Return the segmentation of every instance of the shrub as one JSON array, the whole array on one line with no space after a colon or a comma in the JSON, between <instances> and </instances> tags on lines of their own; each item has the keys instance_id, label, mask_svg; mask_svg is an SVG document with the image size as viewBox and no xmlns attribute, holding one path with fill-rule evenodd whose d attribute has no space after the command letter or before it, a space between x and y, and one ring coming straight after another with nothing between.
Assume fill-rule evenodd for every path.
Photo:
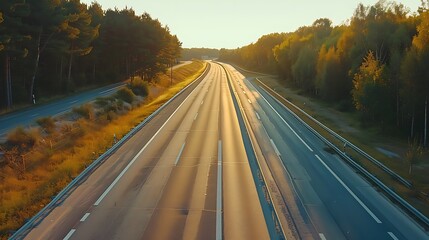
<instances>
[{"instance_id":1,"label":"shrub","mask_svg":"<svg viewBox=\"0 0 429 240\"><path fill-rule=\"evenodd\" d=\"M7 136L7 144L12 146L16 146L20 147L20 149L26 148L30 148L34 146L36 142L39 137L38 132L34 131L27 131L23 128L22 127L18 127Z\"/></svg>"},{"instance_id":2,"label":"shrub","mask_svg":"<svg viewBox=\"0 0 429 240\"><path fill-rule=\"evenodd\" d=\"M89 120L94 120L94 115L95 117L94 110L94 109L92 105L88 104L85 104L78 107L73 108L73 112L80 115L81 116Z\"/></svg>"},{"instance_id":3,"label":"shrub","mask_svg":"<svg viewBox=\"0 0 429 240\"><path fill-rule=\"evenodd\" d=\"M51 133L54 131L55 127L55 122L53 118L51 117L44 117L36 120L37 124L45 130L46 132Z\"/></svg>"},{"instance_id":4,"label":"shrub","mask_svg":"<svg viewBox=\"0 0 429 240\"><path fill-rule=\"evenodd\" d=\"M131 81L130 87L132 91L135 95L143 96L147 96L149 93L149 88L148 83L144 81L141 79L133 79L135 80Z\"/></svg>"},{"instance_id":5,"label":"shrub","mask_svg":"<svg viewBox=\"0 0 429 240\"><path fill-rule=\"evenodd\" d=\"M128 103L132 103L135 97L135 95L132 91L131 89L127 88L123 88L119 90L118 90L116 94L117 98L124 101Z\"/></svg>"}]
</instances>

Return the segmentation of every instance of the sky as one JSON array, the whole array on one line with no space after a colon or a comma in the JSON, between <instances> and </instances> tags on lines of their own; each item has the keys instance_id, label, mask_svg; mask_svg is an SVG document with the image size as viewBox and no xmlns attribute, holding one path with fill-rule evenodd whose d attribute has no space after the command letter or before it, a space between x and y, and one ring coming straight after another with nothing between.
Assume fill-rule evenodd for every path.
<instances>
[{"instance_id":1,"label":"sky","mask_svg":"<svg viewBox=\"0 0 429 240\"><path fill-rule=\"evenodd\" d=\"M353 15L354 11L359 3L366 5L374 5L378 0L180 0L96 0L105 10L116 7L121 10L126 7L131 8L139 15L145 12L149 13L153 19L157 19L164 25L168 26L172 34L176 34L182 43L184 48L200 47L213 48L226 48L231 49L244 46L256 41L263 35L276 32L293 32L301 26L310 25L318 18L330 18L335 26L343 23ZM402 3L414 13L421 4L421 0L405 0L396 2ZM80 1L89 4L95 0L82 0Z\"/></svg>"}]
</instances>

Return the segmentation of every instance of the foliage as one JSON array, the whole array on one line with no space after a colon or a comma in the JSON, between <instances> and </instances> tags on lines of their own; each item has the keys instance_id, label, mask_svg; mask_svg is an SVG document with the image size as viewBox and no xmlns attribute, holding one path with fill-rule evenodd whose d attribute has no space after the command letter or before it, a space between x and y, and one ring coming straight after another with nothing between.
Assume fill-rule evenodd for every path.
<instances>
[{"instance_id":1,"label":"foliage","mask_svg":"<svg viewBox=\"0 0 429 240\"><path fill-rule=\"evenodd\" d=\"M220 51L220 60L232 62L247 68L266 72L277 73L285 82L301 89L303 92L330 102L343 102L343 108L354 102L354 109L362 114L362 122L373 124L383 128L390 125L402 130L403 135L413 138L418 137L423 138L425 101L429 98L429 69L426 65L429 61L429 2L424 0L417 13L411 14L405 6L395 2L381 0L371 6L359 4L348 22L334 27L329 19L317 19L312 25L300 27L296 31L287 33L276 33L263 36L256 43L236 49Z\"/></svg>"},{"instance_id":2,"label":"foliage","mask_svg":"<svg viewBox=\"0 0 429 240\"><path fill-rule=\"evenodd\" d=\"M33 147L36 143L37 141L40 137L37 131L33 130L26 130L21 127L19 127L15 129L15 130L8 134L6 144L9 146L15 146L19 147L19 150L24 150Z\"/></svg>"},{"instance_id":3,"label":"foliage","mask_svg":"<svg viewBox=\"0 0 429 240\"><path fill-rule=\"evenodd\" d=\"M46 132L51 133L55 130L55 122L53 118L49 116L49 117L40 118L36 120L36 123L43 128Z\"/></svg>"},{"instance_id":4,"label":"foliage","mask_svg":"<svg viewBox=\"0 0 429 240\"><path fill-rule=\"evenodd\" d=\"M409 145L408 149L406 153L406 160L408 161L409 165L409 173L411 176L412 172L413 165L417 164L421 159L423 155L423 151L422 147L418 144L418 142L414 140L414 141L409 143Z\"/></svg>"},{"instance_id":5,"label":"foliage","mask_svg":"<svg viewBox=\"0 0 429 240\"><path fill-rule=\"evenodd\" d=\"M147 96L149 92L149 88L148 83L144 81L141 79L138 78L131 81L130 87L132 91L135 95L143 96Z\"/></svg>"},{"instance_id":6,"label":"foliage","mask_svg":"<svg viewBox=\"0 0 429 240\"><path fill-rule=\"evenodd\" d=\"M123 88L119 90L116 93L117 98L123 101L128 103L132 103L134 101L135 97L135 95L131 89L127 88Z\"/></svg>"},{"instance_id":7,"label":"foliage","mask_svg":"<svg viewBox=\"0 0 429 240\"><path fill-rule=\"evenodd\" d=\"M100 4L94 2L88 6L79 0L62 1L56 0L28 0L26 1L0 1L0 109L13 108L16 104L27 103L32 103L34 93L36 100L45 99L60 94L67 94L89 86L104 85L125 80L130 77L139 76L146 81L150 81L159 73L163 71L180 56L181 44L177 37L171 34L168 28L148 14L138 15L131 9L115 9L103 10Z\"/></svg>"},{"instance_id":8,"label":"foliage","mask_svg":"<svg viewBox=\"0 0 429 240\"><path fill-rule=\"evenodd\" d=\"M355 75L353 80L354 88L352 92L353 100L357 109L367 115L372 120L382 120L386 114L386 110L390 110L388 106L388 100L386 84L386 79L385 66L380 63L380 61L376 60L373 53L369 52L364 61Z\"/></svg>"},{"instance_id":9,"label":"foliage","mask_svg":"<svg viewBox=\"0 0 429 240\"><path fill-rule=\"evenodd\" d=\"M201 59L204 57L206 57L210 59L215 59L219 57L219 49L203 48L183 48L182 51L180 59L188 61L194 59Z\"/></svg>"},{"instance_id":10,"label":"foliage","mask_svg":"<svg viewBox=\"0 0 429 240\"><path fill-rule=\"evenodd\" d=\"M94 120L95 116L95 114L93 106L90 104L84 104L78 107L75 107L71 110L75 113L89 120Z\"/></svg>"},{"instance_id":11,"label":"foliage","mask_svg":"<svg viewBox=\"0 0 429 240\"><path fill-rule=\"evenodd\" d=\"M100 154L112 145L114 133L119 138L125 135L130 129L134 127L157 109L171 97L201 74L204 68L204 62L195 62L175 70L177 76L175 85L160 92L154 101L147 98L141 106L134 108L125 114L117 115L112 111L107 112L107 116L99 114L93 121L81 118L73 123L63 123L56 133L45 137L46 145L42 142L24 151L17 151L12 148L5 149L12 155L7 155L10 162L0 167L0 239L7 239L10 233L17 229L44 206L62 189ZM119 102L112 97L102 99L108 102ZM161 74L161 81L169 80L169 76ZM33 132L20 129L28 134ZM61 136L55 139L57 135ZM7 152L1 149L2 152Z\"/></svg>"}]
</instances>

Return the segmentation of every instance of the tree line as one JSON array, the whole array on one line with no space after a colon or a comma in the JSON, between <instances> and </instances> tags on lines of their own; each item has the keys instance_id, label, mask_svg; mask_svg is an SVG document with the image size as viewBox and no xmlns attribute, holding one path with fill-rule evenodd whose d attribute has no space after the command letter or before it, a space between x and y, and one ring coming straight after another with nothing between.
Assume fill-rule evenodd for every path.
<instances>
[{"instance_id":1,"label":"tree line","mask_svg":"<svg viewBox=\"0 0 429 240\"><path fill-rule=\"evenodd\" d=\"M96 86L121 81L126 78L138 75L150 82L157 73L165 70L180 54L181 44L176 36L171 34L168 28L146 13L138 15L131 9L113 9L103 10L101 5L95 2L89 6L77 0L5 0L0 2L0 67L0 108L11 108L18 103L32 103L37 98L48 98L52 96L66 94L90 86Z\"/></svg>"},{"instance_id":2,"label":"tree line","mask_svg":"<svg viewBox=\"0 0 429 240\"><path fill-rule=\"evenodd\" d=\"M338 104L345 110L353 109L359 112L363 123L379 125L383 130L387 127L399 129L411 138L424 141L425 137L427 102L429 94L429 1L424 0L416 13L412 13L402 4L382 0L371 6L359 4L349 22L335 27L328 18L317 19L311 26L304 26L291 33L276 33L263 36L255 43L234 50L220 49L220 59L261 71L276 73L287 82L318 98Z\"/></svg>"}]
</instances>

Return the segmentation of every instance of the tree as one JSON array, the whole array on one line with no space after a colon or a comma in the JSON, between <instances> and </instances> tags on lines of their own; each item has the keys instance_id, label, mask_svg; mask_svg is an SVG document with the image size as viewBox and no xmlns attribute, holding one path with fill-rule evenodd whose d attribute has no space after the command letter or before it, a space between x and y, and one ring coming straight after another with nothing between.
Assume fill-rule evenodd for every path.
<instances>
[{"instance_id":1,"label":"tree","mask_svg":"<svg viewBox=\"0 0 429 240\"><path fill-rule=\"evenodd\" d=\"M407 52L401 66L401 76L403 88L402 93L404 100L405 107L408 111L411 118L410 138L415 138L415 128L423 132L422 137L424 137L423 142L426 142L427 132L427 119L424 114L427 109L426 103L429 97L429 70L426 65L429 61L429 14L428 10L422 7L419 11L420 15L419 16L420 23L417 27L417 32L412 41L412 46ZM416 122L419 123L416 127Z\"/></svg>"},{"instance_id":2,"label":"tree","mask_svg":"<svg viewBox=\"0 0 429 240\"><path fill-rule=\"evenodd\" d=\"M64 3L65 13L67 17L66 21L62 25L62 30L65 34L65 36L69 43L68 53L69 55L69 61L66 90L70 90L68 89L75 84L71 79L74 56L82 56L86 55L90 53L92 49L91 42L97 37L98 31L98 27L91 26L92 17L87 10L86 4L80 3L80 0L71 0Z\"/></svg>"},{"instance_id":3,"label":"tree","mask_svg":"<svg viewBox=\"0 0 429 240\"><path fill-rule=\"evenodd\" d=\"M54 35L60 33L60 26L63 22L65 20L65 16L62 15L60 7L60 0L27 0L27 2L30 6L31 10L30 14L26 18L22 19L30 26L31 31L29 32L34 36L33 43L35 49L34 64L34 68L32 76L30 81L28 94L30 102L34 101L33 100L35 84L36 77L39 69L39 64L41 55L47 47L51 41Z\"/></svg>"},{"instance_id":4,"label":"tree","mask_svg":"<svg viewBox=\"0 0 429 240\"><path fill-rule=\"evenodd\" d=\"M386 118L386 114L389 114L390 107L387 96L388 94L386 86L386 80L385 65L381 64L379 60L376 59L372 51L370 51L365 58L357 73L354 76L353 80L354 88L352 92L353 99L356 109L362 112L365 119L369 118L369 120L383 123Z\"/></svg>"},{"instance_id":5,"label":"tree","mask_svg":"<svg viewBox=\"0 0 429 240\"><path fill-rule=\"evenodd\" d=\"M29 5L23 1L0 1L0 7L3 11L2 18L4 21L0 27L0 40L3 50L1 53L4 59L4 76L6 103L6 108L11 108L13 104L12 89L12 81L11 64L12 66L11 56L16 57L26 57L28 53L28 50L25 45L25 42L32 38L23 31L25 28L22 18L28 16L30 11Z\"/></svg>"},{"instance_id":6,"label":"tree","mask_svg":"<svg viewBox=\"0 0 429 240\"><path fill-rule=\"evenodd\" d=\"M413 166L420 161L423 154L423 151L420 145L415 140L411 142L410 141L408 149L406 153L406 158L409 164L409 173L411 176L412 172Z\"/></svg>"}]
</instances>

